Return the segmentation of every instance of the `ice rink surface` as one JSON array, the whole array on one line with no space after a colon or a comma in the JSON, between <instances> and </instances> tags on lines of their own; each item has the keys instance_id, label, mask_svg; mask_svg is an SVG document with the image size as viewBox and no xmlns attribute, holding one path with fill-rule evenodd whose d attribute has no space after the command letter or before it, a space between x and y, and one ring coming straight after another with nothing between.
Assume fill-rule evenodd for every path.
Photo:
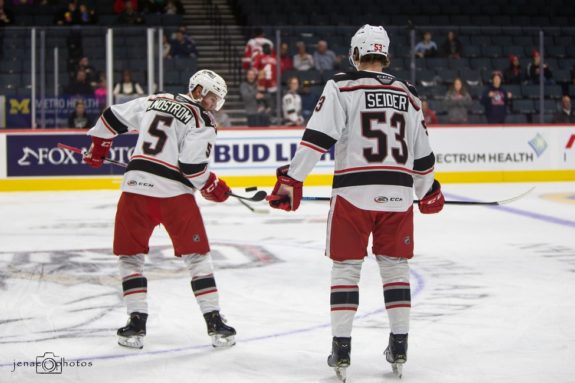
<instances>
[{"instance_id":1,"label":"ice rink surface","mask_svg":"<svg viewBox=\"0 0 575 383\"><path fill-rule=\"evenodd\" d=\"M256 215L234 200L218 205L199 198L211 243L223 314L238 331L237 346L230 349L212 349L200 311L191 291L189 278L180 259L173 257L168 236L160 226L153 235L147 269L150 316L144 350L125 349L116 344L115 331L128 319L122 300L116 260L111 253L114 213L119 191L0 193L0 382L252 382L336 382L335 375L325 362L332 343L329 323L330 261L323 256L328 203L306 202L295 214L276 211ZM538 183L530 195L505 207L447 206L441 214L425 216L415 213L415 256L410 265L413 302L408 361L404 369L404 382L538 382L575 382L575 183ZM353 330L352 364L348 371L348 382L397 382L383 356L389 330L381 284L373 255L365 260L360 285L360 305ZM497 200L512 197L530 188L531 183L443 185L447 199ZM65 359L61 374L38 375L36 369L51 368L49 359L37 367L30 363L43 358ZM305 195L328 195L328 188L305 188ZM252 204L266 211L265 203Z\"/></svg>"}]
</instances>

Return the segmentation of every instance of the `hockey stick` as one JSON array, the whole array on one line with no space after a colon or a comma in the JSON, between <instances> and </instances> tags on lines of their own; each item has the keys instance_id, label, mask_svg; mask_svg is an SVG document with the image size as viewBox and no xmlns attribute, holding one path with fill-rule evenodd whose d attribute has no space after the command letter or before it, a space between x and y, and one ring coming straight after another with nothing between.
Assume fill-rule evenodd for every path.
<instances>
[{"instance_id":1,"label":"hockey stick","mask_svg":"<svg viewBox=\"0 0 575 383\"><path fill-rule=\"evenodd\" d=\"M267 209L263 209L255 208L243 200L242 199L238 199L238 203L239 202L244 206L254 213L257 214L269 214L269 210ZM246 187L245 190L247 192L257 191L258 188L254 186L255 187Z\"/></svg>"},{"instance_id":2,"label":"hockey stick","mask_svg":"<svg viewBox=\"0 0 575 383\"><path fill-rule=\"evenodd\" d=\"M266 198L267 194L264 190L256 192L252 197L242 196L230 192L227 194L231 196L239 199L240 200L244 200L248 201L257 202L264 200Z\"/></svg>"},{"instance_id":3,"label":"hockey stick","mask_svg":"<svg viewBox=\"0 0 575 383\"><path fill-rule=\"evenodd\" d=\"M60 148L65 149L82 155L85 156L86 152L84 152L79 148L63 144L58 142L57 147ZM127 164L122 162L117 161L106 158L103 159L104 162L112 164L125 168L127 167Z\"/></svg>"},{"instance_id":4,"label":"hockey stick","mask_svg":"<svg viewBox=\"0 0 575 383\"><path fill-rule=\"evenodd\" d=\"M486 205L497 206L511 203L520 199L524 197L530 193L536 187L533 187L521 194L511 198L497 201L484 202L478 201L445 201L444 203L447 205L481 205L485 206ZM330 201L332 197L302 197L302 201ZM418 203L420 200L414 200L413 203Z\"/></svg>"}]
</instances>

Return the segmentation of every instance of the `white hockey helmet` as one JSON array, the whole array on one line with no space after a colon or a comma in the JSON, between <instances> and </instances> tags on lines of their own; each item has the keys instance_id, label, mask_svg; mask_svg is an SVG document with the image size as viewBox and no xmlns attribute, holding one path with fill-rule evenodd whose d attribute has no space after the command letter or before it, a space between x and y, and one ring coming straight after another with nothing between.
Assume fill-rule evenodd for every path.
<instances>
[{"instance_id":1,"label":"white hockey helmet","mask_svg":"<svg viewBox=\"0 0 575 383\"><path fill-rule=\"evenodd\" d=\"M357 68L360 62L355 62L353 58L355 48L359 49L358 50L360 60L363 55L373 54L387 56L388 56L390 40L386 31L382 26L374 26L367 24L359 29L351 39L351 45L349 55L349 59L352 65Z\"/></svg>"},{"instance_id":2,"label":"white hockey helmet","mask_svg":"<svg viewBox=\"0 0 575 383\"><path fill-rule=\"evenodd\" d=\"M199 70L189 79L189 88L190 94L199 84L202 88L201 96L204 97L210 92L216 95L218 99L216 105L215 110L217 111L221 109L225 102L225 97L227 94L227 87L226 83L222 77L216 73L210 70Z\"/></svg>"}]
</instances>

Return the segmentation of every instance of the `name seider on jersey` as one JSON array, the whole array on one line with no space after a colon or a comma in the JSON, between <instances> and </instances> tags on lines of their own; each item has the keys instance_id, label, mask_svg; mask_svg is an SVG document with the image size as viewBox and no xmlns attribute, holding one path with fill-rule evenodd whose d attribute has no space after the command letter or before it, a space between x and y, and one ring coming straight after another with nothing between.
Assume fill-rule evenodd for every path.
<instances>
[{"instance_id":1,"label":"name seider on jersey","mask_svg":"<svg viewBox=\"0 0 575 383\"><path fill-rule=\"evenodd\" d=\"M406 95L399 94L388 92L365 92L366 108L370 109L391 108L401 111L407 112L408 108L408 100Z\"/></svg>"}]
</instances>

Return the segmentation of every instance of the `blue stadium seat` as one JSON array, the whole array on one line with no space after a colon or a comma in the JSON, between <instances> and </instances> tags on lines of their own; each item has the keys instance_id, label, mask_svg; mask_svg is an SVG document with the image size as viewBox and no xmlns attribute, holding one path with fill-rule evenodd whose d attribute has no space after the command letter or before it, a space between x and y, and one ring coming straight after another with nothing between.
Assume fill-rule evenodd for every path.
<instances>
[{"instance_id":1,"label":"blue stadium seat","mask_svg":"<svg viewBox=\"0 0 575 383\"><path fill-rule=\"evenodd\" d=\"M516 113L523 113L530 114L535 112L535 108L532 100L514 100L512 106L513 111Z\"/></svg>"}]
</instances>

